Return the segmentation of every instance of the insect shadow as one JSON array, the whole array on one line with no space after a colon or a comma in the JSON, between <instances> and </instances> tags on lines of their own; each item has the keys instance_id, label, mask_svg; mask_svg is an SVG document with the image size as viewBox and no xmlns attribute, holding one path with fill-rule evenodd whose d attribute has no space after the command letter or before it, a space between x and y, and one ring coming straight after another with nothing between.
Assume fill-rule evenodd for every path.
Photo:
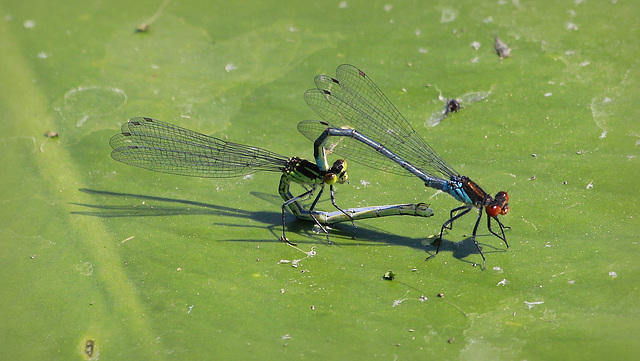
<instances>
[{"instance_id":1,"label":"insect shadow","mask_svg":"<svg viewBox=\"0 0 640 361\"><path fill-rule=\"evenodd\" d=\"M99 204L70 203L88 209L80 211L73 211L72 214L105 218L132 217L158 217L182 215L209 215L254 220L264 225L248 225L244 222L236 223L213 223L216 225L226 227L241 227L268 228L273 237L269 239L227 239L222 241L237 242L280 242L279 235L281 224L281 213L277 211L255 211L194 201L173 198L81 188L78 190L96 197ZM424 238L412 238L389 232L371 225L375 221L359 220L355 229L350 223L332 224L329 244L341 247L350 246L382 246L393 245L409 247L427 252L435 252L435 246L428 243L424 245ZM287 222L287 231L305 236L295 240L300 244L311 244L326 243L326 236L320 232L315 232L310 221L296 219L292 215L291 220ZM460 247L460 242L455 243L444 240L439 252L451 250L455 258L463 259L469 255L478 253L471 241L469 246ZM275 195L259 192L249 192L255 197L270 203L281 205L281 199ZM115 199L124 199L127 204L113 205L106 204Z\"/></svg>"},{"instance_id":2,"label":"insect shadow","mask_svg":"<svg viewBox=\"0 0 640 361\"><path fill-rule=\"evenodd\" d=\"M391 244L410 247L422 250L431 255L436 249L437 244L435 242L438 237L435 235L425 238L415 239L389 233L367 223L366 228L360 227L354 229L350 224L344 223L338 223L331 226L334 232L338 231L340 235L345 235L338 240L350 237L352 241L346 242L335 242L332 237L332 243L344 246L357 246L362 245L365 241L367 246L380 245L387 245ZM461 241L450 241L445 238L441 241L440 252L452 252L453 257L471 264L476 263L465 259L470 255L478 255L479 253L476 246L471 237L467 237ZM250 194L267 202L277 204L280 202L280 198L272 194L260 192L250 192ZM309 235L309 230L306 222L300 221L289 226L298 233L305 232ZM490 245L486 245L492 250L487 251L483 248L483 253L505 252L505 250ZM313 231L315 238L323 237L323 235ZM275 235L276 224L269 225ZM360 225L364 220L361 220L356 224ZM329 201L325 199L320 202ZM485 236L481 234L478 238ZM413 220L419 222L423 220Z\"/></svg>"}]
</instances>

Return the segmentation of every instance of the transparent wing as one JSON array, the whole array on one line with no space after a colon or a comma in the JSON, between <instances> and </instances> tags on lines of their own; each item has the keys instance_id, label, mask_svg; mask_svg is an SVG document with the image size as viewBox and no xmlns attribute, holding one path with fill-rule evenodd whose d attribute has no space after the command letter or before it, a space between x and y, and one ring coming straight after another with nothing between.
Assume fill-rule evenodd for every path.
<instances>
[{"instance_id":1,"label":"transparent wing","mask_svg":"<svg viewBox=\"0 0 640 361\"><path fill-rule=\"evenodd\" d=\"M438 125L448 114L446 111L446 107L445 109L434 111L425 123L426 128L427 127L434 127Z\"/></svg>"},{"instance_id":2,"label":"transparent wing","mask_svg":"<svg viewBox=\"0 0 640 361\"><path fill-rule=\"evenodd\" d=\"M472 92L465 94L460 97L455 99L461 107L453 109L448 105L454 100L448 100L439 95L439 99L445 103L445 108L441 110L434 111L431 115L425 122L425 127L433 127L437 126L440 122L448 116L450 112L457 112L459 108L463 108L467 105L474 102L482 100L488 97L491 93L491 91L486 92Z\"/></svg>"},{"instance_id":3,"label":"transparent wing","mask_svg":"<svg viewBox=\"0 0 640 361\"><path fill-rule=\"evenodd\" d=\"M225 178L249 174L259 171L268 171L281 172L288 162L288 158L263 149L229 142L146 117L132 118L122 126L121 133L111 137L110 144L113 149L111 156L116 160L134 166L165 173L199 177Z\"/></svg>"},{"instance_id":4,"label":"transparent wing","mask_svg":"<svg viewBox=\"0 0 640 361\"><path fill-rule=\"evenodd\" d=\"M349 137L335 137L328 138L324 146L327 153L334 153L352 161L383 171L404 176L414 176L388 158L381 156L379 152L361 142ZM314 120L306 120L298 123L298 130L308 138L315 141L327 128L338 128L324 121Z\"/></svg>"},{"instance_id":5,"label":"transparent wing","mask_svg":"<svg viewBox=\"0 0 640 361\"><path fill-rule=\"evenodd\" d=\"M465 94L458 98L456 99L464 106L465 103L471 103L479 101L485 99L490 96L492 92L490 91L486 91L488 92L472 92Z\"/></svg>"},{"instance_id":6,"label":"transparent wing","mask_svg":"<svg viewBox=\"0 0 640 361\"><path fill-rule=\"evenodd\" d=\"M340 65L337 70L336 78L320 75L315 78L316 88L305 92L305 99L311 108L321 117L336 127L354 128L364 135L380 143L411 164L434 176L437 174L446 179L459 174L439 156L417 133L383 93L367 75L356 67L349 65ZM361 147L354 149L357 142L344 142L344 146L335 148L337 153L357 162L379 169L386 162L380 161L370 163L358 160L358 156L362 154ZM316 134L306 134L303 127L302 133L313 141L317 138ZM401 174L399 166L389 167L391 172ZM378 157L385 158L382 154L376 152ZM373 156L367 155L368 160Z\"/></svg>"}]
</instances>

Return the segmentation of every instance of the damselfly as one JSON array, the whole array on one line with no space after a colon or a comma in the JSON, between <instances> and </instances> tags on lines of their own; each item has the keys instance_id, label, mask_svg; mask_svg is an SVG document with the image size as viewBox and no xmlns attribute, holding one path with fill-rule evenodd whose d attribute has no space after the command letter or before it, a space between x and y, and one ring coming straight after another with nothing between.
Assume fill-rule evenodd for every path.
<instances>
[{"instance_id":1,"label":"damselfly","mask_svg":"<svg viewBox=\"0 0 640 361\"><path fill-rule=\"evenodd\" d=\"M488 97L491 93L491 91L485 92L473 92L467 93L457 98L448 99L443 97L439 89L435 88L439 91L439 100L444 102L444 110L435 110L425 123L425 126L429 127L433 127L437 125L451 113L457 112L467 104L482 100Z\"/></svg>"},{"instance_id":2,"label":"damselfly","mask_svg":"<svg viewBox=\"0 0 640 361\"><path fill-rule=\"evenodd\" d=\"M487 225L490 232L499 238L508 246L504 230L508 228L501 223L497 216L507 214L509 210L508 204L509 198L507 192L498 192L494 198L468 177L459 174L422 139L383 93L363 71L351 65L341 65L337 70L336 79L322 74L315 77L316 88L305 92L305 99L310 106L325 121L311 120L303 121L298 124L299 131L314 142L314 154L319 169L323 170L328 168L325 151L334 152L354 161L377 169L405 176L414 175L421 179L427 186L447 193L465 205L452 209L449 219L442 225L435 254L426 259L433 258L439 251L444 229L452 229L453 222L469 212L474 207L480 211L473 229L472 238L484 262L485 258L476 239L477 230L482 217L482 208L487 212ZM492 220L496 221L500 229L498 234L491 228Z\"/></svg>"},{"instance_id":3,"label":"damselfly","mask_svg":"<svg viewBox=\"0 0 640 361\"><path fill-rule=\"evenodd\" d=\"M432 210L422 203L379 206L348 209L343 210L336 205L333 185L344 183L348 180L346 161L342 160L335 161L331 168L320 171L316 164L297 157L289 158L261 148L232 143L147 117L139 117L130 120L122 126L121 133L112 137L110 141L113 159L130 165L164 173L198 177L224 178L246 175L261 171L281 172L281 176L278 191L284 201L282 208L282 241L289 243L285 231L285 211L287 207L299 219L312 220L328 235L325 225L340 222L395 215L410 215L428 217L433 215ZM322 212L314 210L323 192L325 185L329 185L332 203L338 211L334 212ZM319 187L319 191L308 211L297 202L314 193ZM295 197L290 192L290 183L297 183L305 188L305 192Z\"/></svg>"}]
</instances>

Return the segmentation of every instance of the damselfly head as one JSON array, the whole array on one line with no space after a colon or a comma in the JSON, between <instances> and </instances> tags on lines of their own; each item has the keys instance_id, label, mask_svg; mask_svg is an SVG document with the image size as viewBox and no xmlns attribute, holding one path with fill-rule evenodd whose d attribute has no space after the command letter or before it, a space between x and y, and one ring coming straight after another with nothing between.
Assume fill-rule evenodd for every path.
<instances>
[{"instance_id":1,"label":"damselfly head","mask_svg":"<svg viewBox=\"0 0 640 361\"><path fill-rule=\"evenodd\" d=\"M344 171L339 174L338 173L338 178L337 183L341 184L348 183L348 174L346 170L344 170Z\"/></svg>"},{"instance_id":2,"label":"damselfly head","mask_svg":"<svg viewBox=\"0 0 640 361\"><path fill-rule=\"evenodd\" d=\"M346 160L339 159L334 162L332 166L323 177L324 183L331 185L337 183L342 184L348 182L347 165Z\"/></svg>"},{"instance_id":3,"label":"damselfly head","mask_svg":"<svg viewBox=\"0 0 640 361\"><path fill-rule=\"evenodd\" d=\"M491 217L496 217L499 215L506 215L510 210L508 205L509 197L507 193L503 191L498 192L491 202L486 206L486 213Z\"/></svg>"},{"instance_id":4,"label":"damselfly head","mask_svg":"<svg viewBox=\"0 0 640 361\"><path fill-rule=\"evenodd\" d=\"M509 211L510 210L508 205L509 199L507 192L502 191L498 193L497 193L494 199L495 200L502 203L500 214L502 215L506 215Z\"/></svg>"},{"instance_id":5,"label":"damselfly head","mask_svg":"<svg viewBox=\"0 0 640 361\"><path fill-rule=\"evenodd\" d=\"M494 200L507 204L509 200L509 196L508 196L507 192L501 191L502 192L498 192L494 198Z\"/></svg>"},{"instance_id":6,"label":"damselfly head","mask_svg":"<svg viewBox=\"0 0 640 361\"><path fill-rule=\"evenodd\" d=\"M325 173L323 177L323 181L325 184L332 185L336 183L338 179L337 175L333 173Z\"/></svg>"}]
</instances>

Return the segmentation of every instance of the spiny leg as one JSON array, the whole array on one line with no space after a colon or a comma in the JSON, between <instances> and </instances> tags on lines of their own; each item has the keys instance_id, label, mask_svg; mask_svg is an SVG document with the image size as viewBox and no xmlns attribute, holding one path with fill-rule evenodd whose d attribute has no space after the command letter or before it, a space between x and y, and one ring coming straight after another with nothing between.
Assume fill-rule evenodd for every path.
<instances>
[{"instance_id":1,"label":"spiny leg","mask_svg":"<svg viewBox=\"0 0 640 361\"><path fill-rule=\"evenodd\" d=\"M486 269L486 262L485 257L476 239L477 230L479 226L480 221L482 217L482 209L479 209L479 214L475 224L474 227L472 235L472 239L482 257L483 261L483 269Z\"/></svg>"},{"instance_id":2,"label":"spiny leg","mask_svg":"<svg viewBox=\"0 0 640 361\"><path fill-rule=\"evenodd\" d=\"M452 227L453 221L459 218L464 215L470 211L471 207L470 205L465 205L455 208L450 211L450 219L444 223L442 229L441 228L440 238L442 237L442 233L445 228L451 230L452 230ZM462 210L464 210L464 211L458 214L456 213Z\"/></svg>"},{"instance_id":3,"label":"spiny leg","mask_svg":"<svg viewBox=\"0 0 640 361\"><path fill-rule=\"evenodd\" d=\"M287 239L285 231L286 225L286 207L287 207L291 204L307 196L313 192L315 188L311 188L302 194L293 198L289 199L283 203L282 208L282 234L281 241L282 241L294 246L297 244L292 243Z\"/></svg>"},{"instance_id":4,"label":"spiny leg","mask_svg":"<svg viewBox=\"0 0 640 361\"><path fill-rule=\"evenodd\" d=\"M434 257L439 253L439 249L441 245L442 241L442 236L445 229L452 229L452 223L459 218L465 215L470 211L472 206L468 205L464 205L453 209L450 212L450 219L445 222L441 228L440 236L434 241L437 243L437 248L435 254L429 256L425 259L428 260ZM464 210L458 214L460 210ZM454 213L458 213L457 214L454 215Z\"/></svg>"},{"instance_id":5,"label":"spiny leg","mask_svg":"<svg viewBox=\"0 0 640 361\"><path fill-rule=\"evenodd\" d=\"M497 216L496 217L488 217L487 225L490 232L494 235L502 240L505 244L508 249L509 245L506 239L506 236L504 232L504 229L510 229L510 227L504 226L500 221ZM493 231L491 227L491 219L493 218L497 222L500 228L500 231L501 235Z\"/></svg>"},{"instance_id":6,"label":"spiny leg","mask_svg":"<svg viewBox=\"0 0 640 361\"><path fill-rule=\"evenodd\" d=\"M325 234L327 238L327 241L329 241L329 234L327 230L326 229L313 214L315 208L319 200L323 193L324 189L324 184L323 184L320 189L317 196L316 197L312 203L309 209L309 213L314 221L322 230Z\"/></svg>"},{"instance_id":7,"label":"spiny leg","mask_svg":"<svg viewBox=\"0 0 640 361\"><path fill-rule=\"evenodd\" d=\"M336 205L335 198L335 194L333 185L330 185L330 196L331 202L336 209L337 209L345 215L350 219L352 224L354 228L357 228L354 221L353 217L347 213L342 209Z\"/></svg>"}]
</instances>

